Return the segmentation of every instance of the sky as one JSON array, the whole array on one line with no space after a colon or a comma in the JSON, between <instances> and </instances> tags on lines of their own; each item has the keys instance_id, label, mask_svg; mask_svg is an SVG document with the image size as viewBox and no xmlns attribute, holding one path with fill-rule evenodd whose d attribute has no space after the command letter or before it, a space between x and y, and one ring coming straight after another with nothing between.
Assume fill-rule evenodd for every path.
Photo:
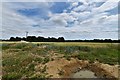
<instances>
[{"instance_id":1,"label":"sky","mask_svg":"<svg viewBox=\"0 0 120 80\"><path fill-rule=\"evenodd\" d=\"M58 38L59 37L63 37L68 40L83 39L118 39L118 14L119 16L118 7L118 2L111 2L111 0L102 0L102 2L97 2L93 0L81 0L77 1L77 0L73 2L72 1L60 2L54 2L56 1L48 2L39 2L35 1L33 2L2 2L0 7L2 7L2 10L0 10L2 15L2 18L0 18L0 21L2 21L2 29L0 30L2 33L2 39L9 39L10 37L14 37L18 36L21 37L25 37L25 32L27 31L30 33L27 35L32 36L37 36L50 37L54 37Z\"/></svg>"}]
</instances>

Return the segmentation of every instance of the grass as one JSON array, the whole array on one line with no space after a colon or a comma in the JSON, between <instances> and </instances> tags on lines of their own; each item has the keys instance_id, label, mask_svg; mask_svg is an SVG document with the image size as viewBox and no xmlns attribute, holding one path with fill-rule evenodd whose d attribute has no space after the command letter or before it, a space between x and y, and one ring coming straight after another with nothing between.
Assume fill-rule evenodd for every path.
<instances>
[{"instance_id":1,"label":"grass","mask_svg":"<svg viewBox=\"0 0 120 80\"><path fill-rule=\"evenodd\" d=\"M90 60L88 61L93 62L96 60L100 61L98 62L106 63L112 65L118 64L118 45L113 43L88 43L70 42L59 42L61 43L50 42L32 43L27 43L13 42L9 43L3 42L2 45L2 61L3 69L3 79L6 79L15 78L13 79L25 77L29 78L34 75L35 75L36 72L35 67L36 66L40 64L44 64L43 65L51 61L50 53L53 52L57 53L58 54L62 54L65 56L62 56L68 60L69 60L72 58L77 58L80 60ZM43 78L47 75L39 74L41 75L34 76L35 78L40 77L38 78ZM44 68L43 68L42 72L44 72L46 71L46 67Z\"/></svg>"}]
</instances>

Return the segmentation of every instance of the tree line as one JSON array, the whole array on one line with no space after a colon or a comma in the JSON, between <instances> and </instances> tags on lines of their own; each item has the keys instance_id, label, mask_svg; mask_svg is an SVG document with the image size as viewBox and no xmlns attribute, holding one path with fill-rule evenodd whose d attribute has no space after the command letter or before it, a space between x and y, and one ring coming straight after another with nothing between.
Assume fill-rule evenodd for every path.
<instances>
[{"instance_id":1,"label":"tree line","mask_svg":"<svg viewBox=\"0 0 120 80\"><path fill-rule=\"evenodd\" d=\"M116 40L106 39L100 39L86 40L65 40L64 37L55 38L53 37L49 38L51 37L46 38L39 36L40 37L32 36L28 36L25 38L26 37L20 38L22 37L10 37L10 39L6 40L1 40L4 41L22 41L35 42L112 42L116 43L120 42L120 40Z\"/></svg>"},{"instance_id":2,"label":"tree line","mask_svg":"<svg viewBox=\"0 0 120 80\"><path fill-rule=\"evenodd\" d=\"M23 37L24 38L16 37L17 38L12 37L8 40L11 41L22 41L22 40L30 42L64 42L66 40L62 37L56 38L52 37L51 39L50 37L46 38L42 37L38 36L40 37L32 36L27 36L27 38Z\"/></svg>"}]
</instances>

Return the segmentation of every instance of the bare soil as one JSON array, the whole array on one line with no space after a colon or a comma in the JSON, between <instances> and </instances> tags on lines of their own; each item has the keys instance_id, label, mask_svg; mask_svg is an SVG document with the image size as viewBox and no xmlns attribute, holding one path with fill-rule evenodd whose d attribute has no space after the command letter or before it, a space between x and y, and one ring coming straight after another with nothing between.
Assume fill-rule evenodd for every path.
<instances>
[{"instance_id":1,"label":"bare soil","mask_svg":"<svg viewBox=\"0 0 120 80\"><path fill-rule=\"evenodd\" d=\"M47 66L46 72L48 75L46 76L50 76L52 78L70 78L70 75L84 69L89 70L95 73L95 75L99 78L118 78L118 74L119 76L118 72L119 68L118 70L118 65L110 65L97 62L97 61L93 63L89 63L89 61L85 60L80 60L73 58L72 57L70 61L69 59L69 61L64 58L58 58L56 59L52 60L54 61L50 61L43 66ZM40 65L36 66L36 69L39 69L41 66L40 67L41 63Z\"/></svg>"}]
</instances>

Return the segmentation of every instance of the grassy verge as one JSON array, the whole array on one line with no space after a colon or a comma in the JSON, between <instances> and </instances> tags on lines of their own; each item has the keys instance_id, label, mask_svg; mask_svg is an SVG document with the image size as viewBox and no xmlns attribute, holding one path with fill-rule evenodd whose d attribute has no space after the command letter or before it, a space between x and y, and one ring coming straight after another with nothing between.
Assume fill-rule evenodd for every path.
<instances>
[{"instance_id":1,"label":"grassy verge","mask_svg":"<svg viewBox=\"0 0 120 80\"><path fill-rule=\"evenodd\" d=\"M3 68L2 66L3 72L3 79L8 79L13 78L15 79L22 78L26 77L29 78L34 75L35 75L37 71L36 72L35 66L40 65L38 64L43 64L43 65L52 60L50 56L51 52L57 53L58 54L62 54L65 56L62 56L68 60L70 60L72 58L78 58L80 60L89 60L90 62L94 62L96 60L100 62L109 64L113 65L118 64L118 46L117 44L105 43L72 43L65 43L59 42L61 43L2 43L2 62ZM42 78L46 76L40 73L39 78L41 77ZM36 77L38 76L33 76Z\"/></svg>"}]
</instances>

